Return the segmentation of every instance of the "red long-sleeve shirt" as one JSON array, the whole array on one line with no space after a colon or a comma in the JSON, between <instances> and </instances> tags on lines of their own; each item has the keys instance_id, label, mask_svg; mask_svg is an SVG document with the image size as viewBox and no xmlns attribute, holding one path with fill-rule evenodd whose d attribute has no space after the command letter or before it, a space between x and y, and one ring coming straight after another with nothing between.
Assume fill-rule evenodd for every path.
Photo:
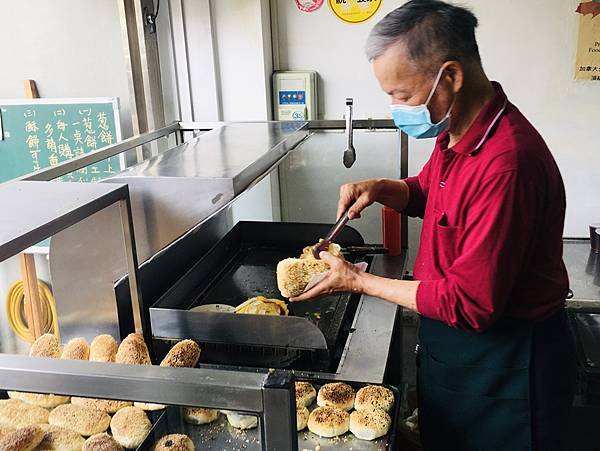
<instances>
[{"instance_id":1,"label":"red long-sleeve shirt","mask_svg":"<svg viewBox=\"0 0 600 451\"><path fill-rule=\"evenodd\" d=\"M406 214L423 218L420 246L414 269L414 278L421 281L417 293L417 308L420 314L458 328L481 332L503 317L540 321L563 307L568 289L568 277L562 258L562 237L566 202L563 182L556 163L541 136L516 107L508 101L500 85L494 82L496 94L483 109L464 137L453 148L448 148L449 137L447 131L438 137L433 153L419 175L406 179L410 193Z\"/></svg>"}]
</instances>

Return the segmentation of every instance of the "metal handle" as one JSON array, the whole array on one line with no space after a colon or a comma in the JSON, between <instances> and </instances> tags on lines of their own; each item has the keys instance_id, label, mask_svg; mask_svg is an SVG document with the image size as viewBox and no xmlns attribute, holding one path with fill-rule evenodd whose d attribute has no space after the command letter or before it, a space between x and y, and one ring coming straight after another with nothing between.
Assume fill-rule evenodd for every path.
<instances>
[{"instance_id":1,"label":"metal handle","mask_svg":"<svg viewBox=\"0 0 600 451\"><path fill-rule=\"evenodd\" d=\"M326 237L325 240L332 242L339 234L345 225L346 225L350 218L349 217L349 210L347 210L339 219L330 231Z\"/></svg>"},{"instance_id":2,"label":"metal handle","mask_svg":"<svg viewBox=\"0 0 600 451\"><path fill-rule=\"evenodd\" d=\"M328 249L331 243L339 234L343 228L349 220L349 210L347 210L339 219L332 228L324 239L320 243L315 246L313 250L313 254L315 258L319 259L319 253Z\"/></svg>"}]
</instances>

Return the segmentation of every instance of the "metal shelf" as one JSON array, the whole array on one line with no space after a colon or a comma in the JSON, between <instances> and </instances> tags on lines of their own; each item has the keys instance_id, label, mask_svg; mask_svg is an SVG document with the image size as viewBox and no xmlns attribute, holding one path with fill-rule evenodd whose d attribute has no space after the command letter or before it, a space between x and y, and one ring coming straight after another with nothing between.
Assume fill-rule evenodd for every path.
<instances>
[{"instance_id":1,"label":"metal shelf","mask_svg":"<svg viewBox=\"0 0 600 451\"><path fill-rule=\"evenodd\" d=\"M0 223L0 262L5 260L54 235L74 225L113 204L118 203L128 271L131 282L129 289L132 300L136 306L140 301L141 296L138 284L138 265L131 209L128 186L123 184L99 184L57 183L26 181L12 181L0 185L0 208L4 215ZM124 336L133 331L120 329L121 335ZM123 312L132 315L131 306Z\"/></svg>"}]
</instances>

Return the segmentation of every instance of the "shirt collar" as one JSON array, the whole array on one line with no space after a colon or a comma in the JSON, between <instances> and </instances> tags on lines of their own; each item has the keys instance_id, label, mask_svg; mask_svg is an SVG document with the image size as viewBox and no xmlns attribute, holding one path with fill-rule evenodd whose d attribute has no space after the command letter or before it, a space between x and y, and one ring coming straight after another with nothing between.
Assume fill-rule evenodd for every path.
<instances>
[{"instance_id":1,"label":"shirt collar","mask_svg":"<svg viewBox=\"0 0 600 451\"><path fill-rule=\"evenodd\" d=\"M467 155L471 155L479 150L491 134L500 118L504 112L508 104L508 100L500 84L493 81L492 84L496 92L492 98L483 108L475 120L466 133L459 142L449 149L457 153ZM449 132L445 131L437 138L437 145L442 149L446 149L449 141Z\"/></svg>"}]
</instances>

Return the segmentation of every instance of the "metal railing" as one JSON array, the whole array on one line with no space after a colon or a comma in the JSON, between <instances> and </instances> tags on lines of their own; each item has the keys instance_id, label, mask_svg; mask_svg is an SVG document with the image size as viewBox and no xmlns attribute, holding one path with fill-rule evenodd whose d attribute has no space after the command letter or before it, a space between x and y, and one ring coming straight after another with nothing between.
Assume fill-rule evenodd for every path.
<instances>
[{"instance_id":1,"label":"metal railing","mask_svg":"<svg viewBox=\"0 0 600 451\"><path fill-rule=\"evenodd\" d=\"M224 126L228 122L184 122L176 121L162 128L129 138L98 150L61 163L55 166L47 168L22 176L16 180L39 181L50 181L85 167L136 148L161 138L175 134L177 144L184 143L184 132L209 131ZM394 121L386 119L360 119L352 121L353 129L382 130L395 130ZM346 124L344 120L318 120L305 122L305 126L311 131L328 130L345 130Z\"/></svg>"},{"instance_id":2,"label":"metal railing","mask_svg":"<svg viewBox=\"0 0 600 451\"><path fill-rule=\"evenodd\" d=\"M294 378L290 371L277 370L243 371L208 368L174 368L146 365L129 365L83 361L53 359L0 354L0 390L7 390L109 399L146 402L177 406L225 409L255 414L261 417L262 450L297 450Z\"/></svg>"}]
</instances>

